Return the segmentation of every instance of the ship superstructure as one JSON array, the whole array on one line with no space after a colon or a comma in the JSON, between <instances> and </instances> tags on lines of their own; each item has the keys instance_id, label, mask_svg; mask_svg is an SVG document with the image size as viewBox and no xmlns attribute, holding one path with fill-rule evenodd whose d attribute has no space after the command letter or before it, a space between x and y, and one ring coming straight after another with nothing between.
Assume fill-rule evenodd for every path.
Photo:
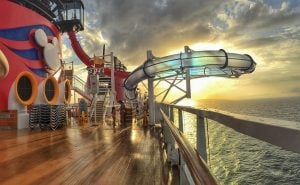
<instances>
[{"instance_id":1,"label":"ship superstructure","mask_svg":"<svg viewBox=\"0 0 300 185\"><path fill-rule=\"evenodd\" d=\"M1 70L0 84L1 88L0 101L0 109L11 121L3 121L2 126L10 128L23 128L28 127L28 122L41 118L29 118L29 111L33 115L41 115L43 109L48 110L58 106L62 106L65 111L65 105L69 104L71 99L71 89L78 93L90 103L97 99L91 97L92 84L89 79L96 79L96 94L101 93L111 92L111 75L115 78L113 83L117 90L113 101L123 100L122 80L128 76L125 66L114 56L112 57L113 63L104 61L104 56L100 57L95 56L91 58L83 51L76 37L75 33L84 30L84 6L81 0L39 0L35 1L21 0L1 1L0 44L0 58ZM77 55L87 66L89 73L88 79L83 81L82 88L76 88L76 79L81 79L64 67L61 39L62 33L68 33L70 37L72 45ZM51 117L62 117L66 115L58 111L54 111L54 115L49 114L45 122L51 122ZM112 73L112 65L114 65L114 73Z\"/></svg>"}]
</instances>

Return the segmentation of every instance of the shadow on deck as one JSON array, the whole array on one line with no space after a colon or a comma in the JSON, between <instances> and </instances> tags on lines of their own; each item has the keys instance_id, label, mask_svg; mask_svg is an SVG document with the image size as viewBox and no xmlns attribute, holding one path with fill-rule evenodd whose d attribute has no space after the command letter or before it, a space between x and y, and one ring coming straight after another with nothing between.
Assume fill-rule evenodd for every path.
<instances>
[{"instance_id":1,"label":"shadow on deck","mask_svg":"<svg viewBox=\"0 0 300 185\"><path fill-rule=\"evenodd\" d=\"M27 130L13 131L0 131L0 184L99 184L103 185L118 184L137 184L141 185L148 184L179 184L179 172L175 167L171 168L165 159L162 147L155 133L149 129L145 129L134 124L130 127L123 129L119 128L113 129L109 126L93 126L78 127L73 122L72 126L63 129L52 131Z\"/></svg>"}]
</instances>

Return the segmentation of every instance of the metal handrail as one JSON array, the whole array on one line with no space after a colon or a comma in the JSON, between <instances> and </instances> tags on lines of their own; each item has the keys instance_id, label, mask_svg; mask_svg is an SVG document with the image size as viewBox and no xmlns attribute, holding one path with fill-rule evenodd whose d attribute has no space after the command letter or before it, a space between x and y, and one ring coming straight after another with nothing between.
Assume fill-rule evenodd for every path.
<instances>
[{"instance_id":1,"label":"metal handrail","mask_svg":"<svg viewBox=\"0 0 300 185\"><path fill-rule=\"evenodd\" d=\"M162 109L160 109L162 115L165 121L173 136L176 141L179 148L190 172L195 184L198 185L216 185L218 184L214 177L213 177L205 163L198 154L188 141L183 135L172 123L169 119L167 115L164 113Z\"/></svg>"},{"instance_id":2,"label":"metal handrail","mask_svg":"<svg viewBox=\"0 0 300 185\"><path fill-rule=\"evenodd\" d=\"M265 118L260 117L250 116L235 114L219 110L211 109L202 109L177 105L163 104L165 105L185 111L196 115L202 117L208 118L235 130L240 133L244 134L269 143L300 154L300 126L299 122L281 120L277 119Z\"/></svg>"},{"instance_id":3,"label":"metal handrail","mask_svg":"<svg viewBox=\"0 0 300 185\"><path fill-rule=\"evenodd\" d=\"M75 75L73 75L73 78L78 81L82 84L84 84L84 86L86 82L77 76Z\"/></svg>"},{"instance_id":4,"label":"metal handrail","mask_svg":"<svg viewBox=\"0 0 300 185\"><path fill-rule=\"evenodd\" d=\"M92 101L92 97L86 92L86 83L79 77L75 75L71 75L73 76L66 76L66 78L70 77L72 80L72 89L76 91L78 93L85 98L90 101Z\"/></svg>"}]
</instances>

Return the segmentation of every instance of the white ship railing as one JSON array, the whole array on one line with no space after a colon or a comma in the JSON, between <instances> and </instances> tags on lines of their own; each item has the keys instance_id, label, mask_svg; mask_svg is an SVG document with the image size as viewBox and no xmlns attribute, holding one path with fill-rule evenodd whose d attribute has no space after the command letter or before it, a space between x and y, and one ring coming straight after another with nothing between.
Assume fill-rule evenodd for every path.
<instances>
[{"instance_id":1,"label":"white ship railing","mask_svg":"<svg viewBox=\"0 0 300 185\"><path fill-rule=\"evenodd\" d=\"M183 161L181 158L181 163L186 163L193 181L189 180L185 181L184 183L182 178L180 179L181 183L181 184L185 184L190 181L189 185L193 183L198 185L216 185L217 183L215 179L210 172L204 160L198 155L197 151L194 150L192 146L183 135L174 125L169 119L162 109L160 109L160 110L165 122L164 121L165 126L169 129L164 129L165 136L168 132L170 138L171 136L173 140L175 140L179 148L180 153L183 159ZM182 175L179 176L182 177Z\"/></svg>"},{"instance_id":2,"label":"white ship railing","mask_svg":"<svg viewBox=\"0 0 300 185\"><path fill-rule=\"evenodd\" d=\"M173 164L180 165L180 170L181 184L198 184L194 177L195 175L195 171L191 170L191 165L186 161L192 159L188 159L181 153L185 152L181 145L176 138L178 134L174 133L174 129L178 131L183 137L183 112L187 112L197 116L196 143L196 150L203 160L203 161L207 161L206 144L207 143L206 138L205 119L209 119L233 129L238 132L269 143L271 144L293 152L300 153L300 123L298 122L289 121L274 119L234 114L228 112L211 109L201 109L190 107L175 105L157 103L155 121L161 123L165 143L167 152L168 160ZM178 109L178 129L174 125L174 120L175 118L173 110ZM195 163L200 163L197 165L202 165L200 161L194 160ZM183 161L181 160L181 156L183 156ZM208 183L199 183L202 184L210 184Z\"/></svg>"}]
</instances>

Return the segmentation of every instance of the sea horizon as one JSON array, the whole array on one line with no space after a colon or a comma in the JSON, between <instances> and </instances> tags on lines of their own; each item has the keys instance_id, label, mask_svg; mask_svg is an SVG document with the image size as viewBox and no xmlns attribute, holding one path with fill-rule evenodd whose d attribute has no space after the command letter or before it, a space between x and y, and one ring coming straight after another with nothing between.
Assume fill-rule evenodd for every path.
<instances>
[{"instance_id":1,"label":"sea horizon","mask_svg":"<svg viewBox=\"0 0 300 185\"><path fill-rule=\"evenodd\" d=\"M208 162L210 169L220 184L240 184L244 185L261 184L278 184L283 185L298 184L300 181L300 161L300 154L285 150L281 148L237 132L227 127L212 120L206 119L209 142L207 145L207 153L210 156ZM282 120L286 120L300 123L300 98L296 97L283 97L279 98L271 98L233 101L227 100L213 100L197 101L195 107L204 108L210 108L222 110L232 113ZM193 146L196 146L196 117L191 114L183 112L184 124L184 130L185 136L189 139Z\"/></svg>"},{"instance_id":2,"label":"sea horizon","mask_svg":"<svg viewBox=\"0 0 300 185\"><path fill-rule=\"evenodd\" d=\"M265 100L280 99L296 98L299 98L300 100L300 96L298 95L294 95L296 96L286 96L270 97L262 97L248 98L238 99L234 99L216 98L199 99L191 99L194 101L205 101L209 100L216 101L246 101L250 100L248 101L255 100Z\"/></svg>"}]
</instances>

